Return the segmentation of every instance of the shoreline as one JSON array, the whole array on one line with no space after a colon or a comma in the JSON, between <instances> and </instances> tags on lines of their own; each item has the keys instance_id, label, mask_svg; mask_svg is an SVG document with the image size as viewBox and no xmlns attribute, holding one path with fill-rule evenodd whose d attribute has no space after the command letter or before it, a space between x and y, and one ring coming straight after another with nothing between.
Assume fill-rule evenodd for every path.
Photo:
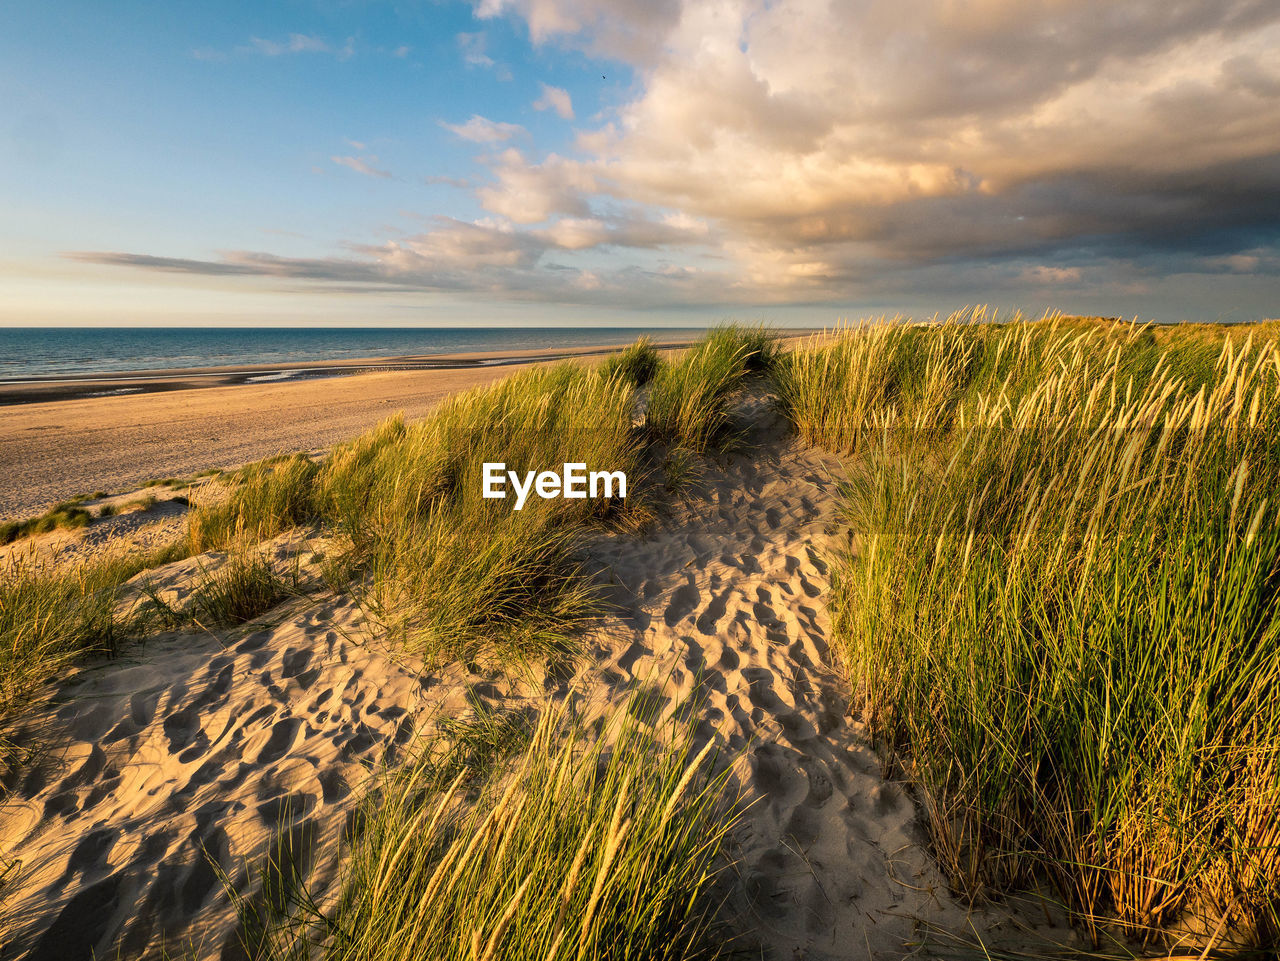
<instances>
[{"instance_id":1,"label":"shoreline","mask_svg":"<svg viewBox=\"0 0 1280 961\"><path fill-rule=\"evenodd\" d=\"M473 370L509 367L522 364L607 355L626 347L626 343L589 346L410 355L281 363L150 369L116 372L109 371L78 374L46 374L0 379L0 408L33 404L117 396L138 396L152 393L259 384L284 384L384 372ZM653 344L657 350L674 350L689 345L696 337L666 338Z\"/></svg>"},{"instance_id":2,"label":"shoreline","mask_svg":"<svg viewBox=\"0 0 1280 961\"><path fill-rule=\"evenodd\" d=\"M518 370L575 357L605 356L619 346L453 354L443 365L378 369L371 365L357 371L341 370L342 361L324 367L333 374L247 382L246 377L267 374L282 365L265 365L261 371L213 371L202 379L181 377L124 386L143 388L115 394L103 383L80 383L59 396L57 384L0 408L0 521L35 516L55 504L99 489L114 493L137 488L156 478L188 476L210 467L231 468L275 454L320 450L357 436L396 413L410 420L424 416L448 396L498 380ZM689 343L667 343L662 350L678 350Z\"/></svg>"},{"instance_id":3,"label":"shoreline","mask_svg":"<svg viewBox=\"0 0 1280 961\"><path fill-rule=\"evenodd\" d=\"M292 367L284 365L159 372L158 380L132 381L111 376L95 380L57 380L11 388L21 399L9 400L0 385L0 521L34 517L57 503L102 489L112 493L135 489L154 479L188 476L212 467L231 468L280 453L311 452L351 439L398 412L410 420L424 416L448 396L495 381L523 368L570 359L603 357L627 345L610 345L434 355L429 360L363 364L341 361ZM654 346L665 353L682 349L693 341L668 339ZM304 367L317 369L315 376L274 377L275 373L300 371ZM787 331L783 343L807 339L810 331Z\"/></svg>"}]
</instances>

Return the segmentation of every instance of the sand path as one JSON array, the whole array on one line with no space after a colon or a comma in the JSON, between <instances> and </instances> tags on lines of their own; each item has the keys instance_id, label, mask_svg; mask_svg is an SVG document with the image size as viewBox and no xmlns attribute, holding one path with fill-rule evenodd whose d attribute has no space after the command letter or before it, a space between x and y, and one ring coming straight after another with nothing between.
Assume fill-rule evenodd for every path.
<instances>
[{"instance_id":1,"label":"sand path","mask_svg":"<svg viewBox=\"0 0 1280 961\"><path fill-rule=\"evenodd\" d=\"M740 415L750 424L743 453L709 465L695 496L645 538L601 544L591 551L623 612L602 634L594 654L600 665L586 673L615 688L666 678L673 712L701 715L702 738L714 737L739 758L735 767L748 809L735 834L737 883L731 885L727 919L749 947L748 956L775 961L904 958L932 928L966 934L972 924L987 937L1008 941L1017 922L992 911L974 917L948 895L944 878L925 849L913 802L901 785L887 780L861 726L849 716L850 690L833 670L826 600L829 583L827 556L838 534L836 492L844 471L832 456L799 445L761 397L744 405Z\"/></svg>"}]
</instances>

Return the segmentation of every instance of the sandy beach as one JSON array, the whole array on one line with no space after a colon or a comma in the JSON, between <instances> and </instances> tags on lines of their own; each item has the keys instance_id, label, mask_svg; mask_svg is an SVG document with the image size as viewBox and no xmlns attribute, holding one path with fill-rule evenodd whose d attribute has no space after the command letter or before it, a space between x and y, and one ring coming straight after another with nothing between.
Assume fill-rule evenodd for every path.
<instances>
[{"instance_id":1,"label":"sandy beach","mask_svg":"<svg viewBox=\"0 0 1280 961\"><path fill-rule=\"evenodd\" d=\"M276 365L251 368L158 372L68 380L40 380L0 389L0 519L32 515L58 501L99 490L116 491L136 487L156 478L187 475L210 467L230 467L279 453L315 450L355 436L396 412L419 418L450 394L494 381L533 364L608 353L612 348L579 348L558 350L463 354L422 358L380 358L361 364L307 365L318 372L344 371L336 375L276 382L243 383L249 377L266 377L290 368ZM84 396L125 389L138 393ZM362 372L345 373L353 365Z\"/></svg>"},{"instance_id":2,"label":"sandy beach","mask_svg":"<svg viewBox=\"0 0 1280 961\"><path fill-rule=\"evenodd\" d=\"M8 3L0 42L0 961L1280 961L1280 2L1127 3L537 2L204 4Z\"/></svg>"}]
</instances>

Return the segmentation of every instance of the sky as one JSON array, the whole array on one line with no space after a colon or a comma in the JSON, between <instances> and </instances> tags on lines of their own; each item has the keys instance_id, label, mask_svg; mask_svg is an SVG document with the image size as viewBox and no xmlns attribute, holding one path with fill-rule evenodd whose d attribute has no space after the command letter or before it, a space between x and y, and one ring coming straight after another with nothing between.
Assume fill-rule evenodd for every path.
<instances>
[{"instance_id":1,"label":"sky","mask_svg":"<svg viewBox=\"0 0 1280 961\"><path fill-rule=\"evenodd\" d=\"M282 0L274 2L44 0L0 5L0 325L692 325L732 319L811 327L876 315L945 313L969 304L1163 320L1241 321L1280 317L1280 5L1273 0L409 0Z\"/></svg>"}]
</instances>

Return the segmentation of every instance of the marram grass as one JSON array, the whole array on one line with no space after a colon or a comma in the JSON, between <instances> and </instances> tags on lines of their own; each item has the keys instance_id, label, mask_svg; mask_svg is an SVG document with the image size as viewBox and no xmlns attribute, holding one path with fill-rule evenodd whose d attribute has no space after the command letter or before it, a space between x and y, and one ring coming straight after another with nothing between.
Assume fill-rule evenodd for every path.
<instances>
[{"instance_id":1,"label":"marram grass","mask_svg":"<svg viewBox=\"0 0 1280 961\"><path fill-rule=\"evenodd\" d=\"M719 956L724 945L711 924L716 906L713 884L732 811L724 798L724 778L709 775L709 749L694 751L689 729L678 723L644 724L630 708L616 711L601 728L587 728L564 706L548 708L512 762L459 767L449 752L429 751L387 779L366 806L360 834L343 868L337 905L318 904L303 895L288 923L266 924L257 957L341 961L610 961L688 961Z\"/></svg>"},{"instance_id":2,"label":"marram grass","mask_svg":"<svg viewBox=\"0 0 1280 961\"><path fill-rule=\"evenodd\" d=\"M1128 325L1016 322L1006 326L960 324L851 330L783 362L779 393L798 430L811 441L862 453L846 505L860 543L836 564L831 601L839 652L874 731L922 791L937 852L956 888L974 895L1049 878L1097 938L1112 917L1132 935L1204 946L1275 944L1280 924L1280 351L1242 335L1217 342L1207 362L1205 342Z\"/></svg>"},{"instance_id":3,"label":"marram grass","mask_svg":"<svg viewBox=\"0 0 1280 961\"><path fill-rule=\"evenodd\" d=\"M701 454L716 447L723 439L729 424L729 405L749 373L767 371L776 362L778 351L775 336L764 329L728 326L713 330L676 360L661 366L651 382L646 412L646 425L653 438L659 443Z\"/></svg>"},{"instance_id":4,"label":"marram grass","mask_svg":"<svg viewBox=\"0 0 1280 961\"><path fill-rule=\"evenodd\" d=\"M58 504L37 517L20 521L8 521L0 522L0 546L6 545L22 538L59 529L75 529L87 526L91 519L90 513L75 500Z\"/></svg>"},{"instance_id":5,"label":"marram grass","mask_svg":"<svg viewBox=\"0 0 1280 961\"><path fill-rule=\"evenodd\" d=\"M606 377L618 377L636 387L643 387L650 382L661 364L661 360L649 337L643 336L622 351L610 355L600 364L600 371Z\"/></svg>"},{"instance_id":6,"label":"marram grass","mask_svg":"<svg viewBox=\"0 0 1280 961\"><path fill-rule=\"evenodd\" d=\"M115 608L123 583L140 571L183 557L180 547L170 546L131 556L111 555L101 559L68 563L21 553L6 559L0 567L0 722L19 712L50 678L87 653L113 653L123 640L138 633L143 625L133 617L120 618ZM0 734L0 775L15 761L14 747Z\"/></svg>"},{"instance_id":7,"label":"marram grass","mask_svg":"<svg viewBox=\"0 0 1280 961\"><path fill-rule=\"evenodd\" d=\"M434 658L529 659L569 647L582 622L600 610L592 585L580 575L575 557L581 537L591 525L643 517L641 484L651 443L703 451L722 433L727 422L727 405L748 372L774 362L773 338L765 331L728 328L712 332L674 364L664 364L644 339L596 368L570 363L527 371L448 399L431 415L410 425L395 417L350 443L337 446L321 465L300 456L250 467L226 500L196 507L190 525L192 548L199 550L261 540L296 524L319 523L345 535L365 576L353 586L384 627L411 648ZM499 461L512 471L555 469L568 462L625 473L631 482L628 501L530 498L518 513L509 501L481 498L482 464ZM652 376L645 432L635 429L635 386Z\"/></svg>"}]
</instances>

